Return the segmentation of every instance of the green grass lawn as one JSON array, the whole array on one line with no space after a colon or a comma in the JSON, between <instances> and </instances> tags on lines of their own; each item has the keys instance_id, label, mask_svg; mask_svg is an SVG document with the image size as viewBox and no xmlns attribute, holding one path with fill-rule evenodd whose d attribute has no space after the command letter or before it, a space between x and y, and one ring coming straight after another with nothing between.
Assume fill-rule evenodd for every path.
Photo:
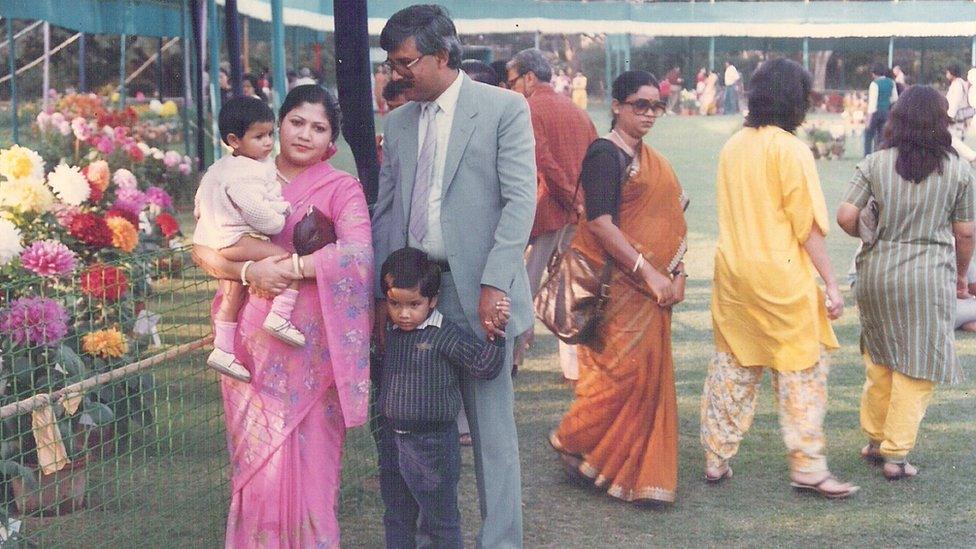
<instances>
[{"instance_id":1,"label":"green grass lawn","mask_svg":"<svg viewBox=\"0 0 976 549\"><path fill-rule=\"evenodd\" d=\"M580 487L567 480L545 438L556 425L571 402L571 392L560 381L554 338L537 325L537 344L516 380L516 408L522 463L525 542L528 547L806 546L873 545L883 546L973 546L976 542L976 498L972 494L976 467L973 383L937 389L911 459L922 469L919 478L890 484L856 455L864 440L858 425L858 407L863 374L858 356L858 315L848 294L845 316L834 324L843 347L835 354L830 379L830 404L826 422L829 465L837 475L861 485L861 491L850 501L832 502L793 492L788 484L788 467L769 385L766 381L754 424L734 462L735 479L715 488L702 482L702 455L698 439L700 393L712 346L709 306L712 259L717 231L713 186L719 149L742 122L738 117L668 117L660 121L647 140L670 160L693 203L687 212L691 246L686 259L690 276L687 301L677 308L673 325L680 436L678 500L672 505L648 508L622 503L594 490ZM376 492L368 492L342 514L344 544L353 547L382 547L382 505ZM817 163L831 216L840 199L860 153L859 139L853 139L846 160ZM471 453L466 449L460 490L466 542L473 545L479 519ZM835 227L827 238L835 273L843 280L857 243ZM960 336L958 344L966 372L972 377L976 337ZM601 134L608 128L608 117L599 104L590 111Z\"/></svg>"}]
</instances>

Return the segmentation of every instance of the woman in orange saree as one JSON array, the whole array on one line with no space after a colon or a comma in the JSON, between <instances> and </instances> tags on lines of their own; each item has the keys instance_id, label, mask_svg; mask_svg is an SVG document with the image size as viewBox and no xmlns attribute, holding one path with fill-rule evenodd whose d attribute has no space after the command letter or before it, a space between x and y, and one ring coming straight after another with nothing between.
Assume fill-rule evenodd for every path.
<instances>
[{"instance_id":1,"label":"woman in orange saree","mask_svg":"<svg viewBox=\"0 0 976 549\"><path fill-rule=\"evenodd\" d=\"M622 74L613 85L614 128L606 138L595 140L588 152L581 178L587 194L587 220L581 223L572 245L596 265L602 265L608 253L615 261L608 304L600 330L601 340L599 344L579 347L580 377L573 405L549 440L571 470L583 475L612 496L628 502L650 501L673 502L677 485L677 411L671 344L671 306L683 300L685 276L682 258L686 249L686 226L683 211L686 200L672 168L662 155L640 141L664 109L654 77L646 72L632 71ZM619 199L619 227L613 224L610 217ZM620 183L620 161L630 162Z\"/></svg>"}]
</instances>

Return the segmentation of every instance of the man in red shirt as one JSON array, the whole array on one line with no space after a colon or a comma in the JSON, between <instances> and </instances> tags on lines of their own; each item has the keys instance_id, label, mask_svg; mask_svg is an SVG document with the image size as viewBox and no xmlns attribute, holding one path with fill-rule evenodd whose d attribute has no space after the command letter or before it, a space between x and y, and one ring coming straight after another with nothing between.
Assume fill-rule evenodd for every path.
<instances>
[{"instance_id":1,"label":"man in red shirt","mask_svg":"<svg viewBox=\"0 0 976 549\"><path fill-rule=\"evenodd\" d=\"M526 97L529 105L535 140L535 152L538 174L537 210L525 257L533 296L538 291L549 258L559 244L563 250L570 243L578 221L584 213L582 189L577 190L580 171L587 148L597 137L594 125L585 111L576 106L570 98L556 93L551 84L552 66L539 49L526 49L516 54L506 65L508 87ZM579 378L575 347L559 342L560 364L565 378L572 381ZM520 336L516 349L516 365L532 341L532 328Z\"/></svg>"}]
</instances>

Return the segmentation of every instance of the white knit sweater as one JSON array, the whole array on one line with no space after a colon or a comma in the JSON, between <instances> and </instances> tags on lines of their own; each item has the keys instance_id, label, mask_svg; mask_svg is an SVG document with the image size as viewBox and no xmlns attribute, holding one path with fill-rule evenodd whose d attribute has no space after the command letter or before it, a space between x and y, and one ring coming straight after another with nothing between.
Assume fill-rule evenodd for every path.
<instances>
[{"instance_id":1,"label":"white knit sweater","mask_svg":"<svg viewBox=\"0 0 976 549\"><path fill-rule=\"evenodd\" d=\"M263 162L240 156L226 156L215 162L207 171L201 181L196 195L194 212L197 222L193 237L194 244L220 249L233 245L244 235L256 233L275 235L283 229L289 205L283 198L273 162Z\"/></svg>"}]
</instances>

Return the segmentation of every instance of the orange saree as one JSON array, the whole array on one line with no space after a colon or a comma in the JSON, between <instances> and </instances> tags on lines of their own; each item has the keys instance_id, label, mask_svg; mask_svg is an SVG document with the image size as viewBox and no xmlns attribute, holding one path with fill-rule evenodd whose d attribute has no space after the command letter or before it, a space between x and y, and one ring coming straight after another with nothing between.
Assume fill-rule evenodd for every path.
<instances>
[{"instance_id":1,"label":"orange saree","mask_svg":"<svg viewBox=\"0 0 976 549\"><path fill-rule=\"evenodd\" d=\"M677 411L671 343L671 310L657 305L645 285L617 267L613 272L609 302L601 328L603 349L579 346L580 379L576 387L576 398L558 428L550 437L550 443L559 451L580 459L579 471L612 496L627 501L674 501L677 482ZM686 250L686 227L682 204L682 190L672 169L663 156L644 144L639 154L639 169L623 186L621 195L620 228L637 251L662 273L668 273L678 265ZM595 263L602 263L605 252L586 224L582 221L572 244Z\"/></svg>"}]
</instances>

